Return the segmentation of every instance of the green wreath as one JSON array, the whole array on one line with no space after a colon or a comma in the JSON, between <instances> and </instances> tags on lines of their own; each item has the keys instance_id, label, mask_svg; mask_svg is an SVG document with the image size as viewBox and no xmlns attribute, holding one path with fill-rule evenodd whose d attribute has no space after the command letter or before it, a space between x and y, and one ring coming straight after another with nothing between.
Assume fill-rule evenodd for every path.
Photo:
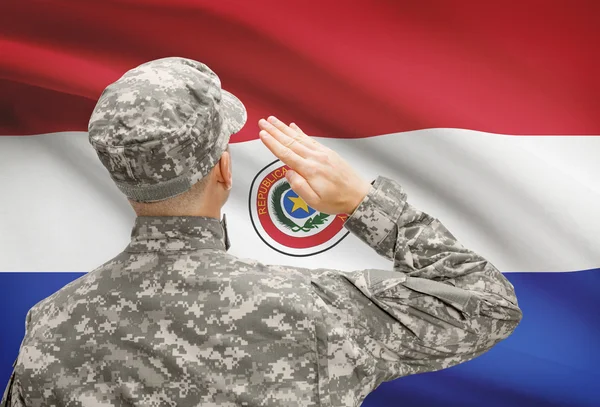
<instances>
[{"instance_id":1,"label":"green wreath","mask_svg":"<svg viewBox=\"0 0 600 407\"><path fill-rule=\"evenodd\" d=\"M305 232L315 229L324 224L324 221L332 215L321 212L317 215L306 220L304 224L301 226L297 224L287 217L284 213L280 203L281 201L281 196L288 190L292 188L289 183L284 181L281 184L274 188L271 200L271 207L278 221L283 225L294 232L302 231Z\"/></svg>"}]
</instances>

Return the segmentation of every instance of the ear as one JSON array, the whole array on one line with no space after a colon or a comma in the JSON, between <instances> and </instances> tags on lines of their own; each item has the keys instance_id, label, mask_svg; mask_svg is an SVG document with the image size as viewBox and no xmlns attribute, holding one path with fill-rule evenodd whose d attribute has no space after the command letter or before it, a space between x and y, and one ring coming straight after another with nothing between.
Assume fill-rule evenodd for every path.
<instances>
[{"instance_id":1,"label":"ear","mask_svg":"<svg viewBox=\"0 0 600 407\"><path fill-rule=\"evenodd\" d=\"M231 189L232 185L232 177L231 158L228 147L222 154L218 164L219 170L218 177L218 181L224 183L227 190Z\"/></svg>"}]
</instances>

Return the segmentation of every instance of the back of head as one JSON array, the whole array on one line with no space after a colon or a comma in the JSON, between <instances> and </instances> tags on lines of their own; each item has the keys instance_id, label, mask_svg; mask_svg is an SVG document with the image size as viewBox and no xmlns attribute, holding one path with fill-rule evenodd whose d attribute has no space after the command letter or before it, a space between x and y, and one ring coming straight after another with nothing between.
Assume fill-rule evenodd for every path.
<instances>
[{"instance_id":1,"label":"back of head","mask_svg":"<svg viewBox=\"0 0 600 407\"><path fill-rule=\"evenodd\" d=\"M196 213L203 205L206 186L209 182L210 174L201 179L191 186L189 190L170 198L158 201L148 202L141 202L128 199L137 216L184 216Z\"/></svg>"},{"instance_id":2,"label":"back of head","mask_svg":"<svg viewBox=\"0 0 600 407\"><path fill-rule=\"evenodd\" d=\"M222 89L218 76L204 64L190 59L171 57L147 62L127 72L103 91L91 116L88 127L89 140L118 188L133 202L156 202L170 199L188 191L211 171L227 147L231 135L239 131L246 122L247 115L244 106L236 97Z\"/></svg>"}]
</instances>

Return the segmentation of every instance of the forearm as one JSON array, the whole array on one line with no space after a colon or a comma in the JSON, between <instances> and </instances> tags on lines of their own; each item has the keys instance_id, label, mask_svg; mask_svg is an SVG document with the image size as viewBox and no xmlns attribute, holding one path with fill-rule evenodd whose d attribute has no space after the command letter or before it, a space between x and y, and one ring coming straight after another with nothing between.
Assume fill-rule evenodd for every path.
<instances>
[{"instance_id":1,"label":"forearm","mask_svg":"<svg viewBox=\"0 0 600 407\"><path fill-rule=\"evenodd\" d=\"M520 313L512 284L488 261L478 254L466 248L435 218L409 204L406 194L398 183L384 177L378 177L368 194L345 223L345 227L368 244L380 254L394 262L394 270L405 273L407 277L405 285L419 291L424 286L420 279L427 279L453 286L449 290L454 291L454 295L462 295L455 288L466 290L463 300L467 301L470 293L484 299L502 309L510 319L520 319Z\"/></svg>"}]
</instances>

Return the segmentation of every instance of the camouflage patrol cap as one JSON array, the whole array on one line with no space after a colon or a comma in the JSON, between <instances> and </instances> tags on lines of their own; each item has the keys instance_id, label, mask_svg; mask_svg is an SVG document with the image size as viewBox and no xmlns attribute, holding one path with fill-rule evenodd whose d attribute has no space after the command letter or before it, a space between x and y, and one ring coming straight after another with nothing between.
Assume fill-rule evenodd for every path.
<instances>
[{"instance_id":1,"label":"camouflage patrol cap","mask_svg":"<svg viewBox=\"0 0 600 407\"><path fill-rule=\"evenodd\" d=\"M103 91L93 111L88 126L89 140L119 189L129 198L135 201L150 202L171 198L186 191L199 180L208 174L220 158L228 143L231 135L241 130L247 119L245 107L234 95L221 89L220 79L208 66L197 61L176 57L169 57L148 62L130 70Z\"/></svg>"}]
</instances>

